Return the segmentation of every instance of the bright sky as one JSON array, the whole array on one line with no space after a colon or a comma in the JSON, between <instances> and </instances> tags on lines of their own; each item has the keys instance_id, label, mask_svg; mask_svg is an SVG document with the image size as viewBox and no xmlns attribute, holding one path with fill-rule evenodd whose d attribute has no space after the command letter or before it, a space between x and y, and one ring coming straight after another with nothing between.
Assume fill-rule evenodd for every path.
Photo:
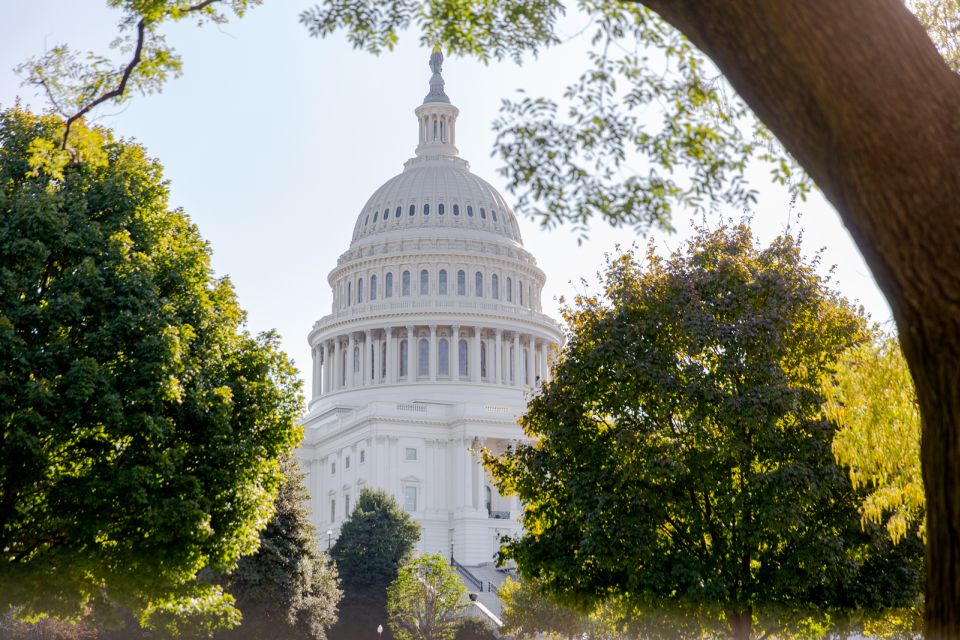
<instances>
[{"instance_id":1,"label":"bright sky","mask_svg":"<svg viewBox=\"0 0 960 640\"><path fill-rule=\"evenodd\" d=\"M417 133L413 110L428 92L428 51L418 48L416 34L406 34L397 51L377 57L351 49L342 36L320 41L309 37L297 16L312 0L268 0L241 20L200 29L186 23L168 32L168 41L184 58L184 77L170 81L159 95L137 96L123 108L101 110L99 122L141 143L162 162L171 185L171 205L185 209L212 247L216 274L230 276L253 331L275 328L303 374L309 373L308 330L317 319L330 312L331 295L326 276L349 244L356 217L374 189L402 170L402 163L413 154ZM509 62L484 66L472 60L447 58L444 67L447 94L460 109L457 145L475 173L492 183L511 201L498 172L499 160L490 157L494 136L491 127L502 99L522 88L531 94L556 97L584 66L584 35L519 66ZM9 107L18 95L38 111L45 103L30 88L22 87L12 67L58 43L106 54L120 15L106 8L104 0L0 0L0 106ZM863 305L876 321L887 322L891 313L835 211L817 194L791 211L786 193L769 184L765 170L756 170L754 186L761 191L753 225L760 239L769 240L789 221L804 231L807 254L824 247L823 269L835 264L834 286ZM593 280L606 252L644 239L594 222L590 241L579 247L571 229L543 230L530 220L520 220L524 242L547 275L543 309L557 318L558 298L582 291L581 278ZM664 253L682 244L684 234L656 235ZM686 216L677 216L676 227L687 228Z\"/></svg>"}]
</instances>

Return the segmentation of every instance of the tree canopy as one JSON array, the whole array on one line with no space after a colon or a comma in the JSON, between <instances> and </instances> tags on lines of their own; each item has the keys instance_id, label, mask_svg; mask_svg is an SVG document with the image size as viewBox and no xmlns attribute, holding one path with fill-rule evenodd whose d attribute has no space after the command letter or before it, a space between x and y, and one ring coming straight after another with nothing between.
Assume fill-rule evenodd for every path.
<instances>
[{"instance_id":1,"label":"tree canopy","mask_svg":"<svg viewBox=\"0 0 960 640\"><path fill-rule=\"evenodd\" d=\"M728 627L734 638L749 638L754 628L780 636L825 630L849 617L869 616L889 607L908 608L918 604L920 559L917 545L898 550L877 526L860 529L859 498L830 451L835 427L822 416L821 382L844 350L864 339L865 324L854 308L829 289L791 236L779 236L768 248L757 247L746 225L699 231L689 244L666 259L650 251L642 264L630 253L615 258L605 271L602 295L581 297L563 313L570 331L550 380L532 400L520 423L535 444L518 446L500 458L485 457L501 493L515 492L524 503L523 536L506 544L504 556L516 560L519 571L563 603L591 609L611 598L622 598L628 607L675 612L679 619L698 619L711 634ZM660 621L643 632L653 635ZM682 634L681 626L664 635Z\"/></svg>"},{"instance_id":2,"label":"tree canopy","mask_svg":"<svg viewBox=\"0 0 960 640\"><path fill-rule=\"evenodd\" d=\"M212 277L209 249L183 212L169 210L161 166L135 144L118 141L106 130L81 128L91 160L50 166L37 161L36 148L57 144L64 122L14 108L0 113L0 442L0 601L15 604L19 615L76 616L85 606L106 610L113 604L134 611L145 625L175 630L178 620L197 613L211 625L229 624L238 618L229 595L195 576L206 566L225 572L258 547L258 530L268 521L281 476L277 464L299 440L300 382L273 334L249 335L229 281Z\"/></svg>"}]
</instances>

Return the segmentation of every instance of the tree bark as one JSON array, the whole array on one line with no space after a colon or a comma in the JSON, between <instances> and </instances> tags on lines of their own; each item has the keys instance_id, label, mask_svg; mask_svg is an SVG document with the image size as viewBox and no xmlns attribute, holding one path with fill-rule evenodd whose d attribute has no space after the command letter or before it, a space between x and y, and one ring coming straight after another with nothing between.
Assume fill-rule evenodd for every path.
<instances>
[{"instance_id":1,"label":"tree bark","mask_svg":"<svg viewBox=\"0 0 960 640\"><path fill-rule=\"evenodd\" d=\"M733 640L750 640L752 633L752 608L748 607L744 610L727 610L726 617L731 630L731 636Z\"/></svg>"},{"instance_id":2,"label":"tree bark","mask_svg":"<svg viewBox=\"0 0 960 640\"><path fill-rule=\"evenodd\" d=\"M899 0L802 0L639 0L667 20L710 56L740 95L806 170L840 214L892 308L907 361L916 384L923 423L922 461L927 507L925 637L936 640L960 638L960 80L946 65L923 29Z\"/></svg>"}]
</instances>

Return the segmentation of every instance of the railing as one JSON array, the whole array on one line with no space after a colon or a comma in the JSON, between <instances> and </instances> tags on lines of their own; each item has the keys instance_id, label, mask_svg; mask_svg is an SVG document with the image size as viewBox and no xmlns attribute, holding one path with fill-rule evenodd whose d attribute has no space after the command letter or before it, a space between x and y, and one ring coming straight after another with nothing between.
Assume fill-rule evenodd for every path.
<instances>
[{"instance_id":1,"label":"railing","mask_svg":"<svg viewBox=\"0 0 960 640\"><path fill-rule=\"evenodd\" d=\"M491 519L510 519L511 511L497 510L488 510L488 517Z\"/></svg>"},{"instance_id":2,"label":"railing","mask_svg":"<svg viewBox=\"0 0 960 640\"><path fill-rule=\"evenodd\" d=\"M487 582L487 592L499 595L498 594L499 591L497 586L492 583L488 581Z\"/></svg>"},{"instance_id":3,"label":"railing","mask_svg":"<svg viewBox=\"0 0 960 640\"><path fill-rule=\"evenodd\" d=\"M483 582L469 571L469 570L458 562L451 556L451 565L463 576L471 583L477 587L481 593L483 590Z\"/></svg>"}]
</instances>

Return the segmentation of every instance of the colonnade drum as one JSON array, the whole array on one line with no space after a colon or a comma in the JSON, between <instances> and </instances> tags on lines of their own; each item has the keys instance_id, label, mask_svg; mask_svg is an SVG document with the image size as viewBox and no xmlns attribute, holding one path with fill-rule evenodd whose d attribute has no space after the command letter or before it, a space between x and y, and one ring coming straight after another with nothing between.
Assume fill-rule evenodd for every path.
<instances>
[{"instance_id":1,"label":"colonnade drum","mask_svg":"<svg viewBox=\"0 0 960 640\"><path fill-rule=\"evenodd\" d=\"M452 553L465 566L491 562L501 536L519 534L520 503L498 493L477 458L481 447L499 453L525 439L517 421L531 393L546 379L561 336L558 324L541 312L540 296L546 278L522 243L519 224L506 200L489 184L472 173L454 145L458 111L447 98L441 73L442 55L435 51L431 58L430 92L415 111L417 148L402 172L382 185L359 211L351 242L327 277L334 299L331 312L316 322L308 336L313 356L311 396L298 456L307 475L312 517L323 547L336 537L364 487L384 488L422 525L421 552Z\"/></svg>"}]
</instances>

